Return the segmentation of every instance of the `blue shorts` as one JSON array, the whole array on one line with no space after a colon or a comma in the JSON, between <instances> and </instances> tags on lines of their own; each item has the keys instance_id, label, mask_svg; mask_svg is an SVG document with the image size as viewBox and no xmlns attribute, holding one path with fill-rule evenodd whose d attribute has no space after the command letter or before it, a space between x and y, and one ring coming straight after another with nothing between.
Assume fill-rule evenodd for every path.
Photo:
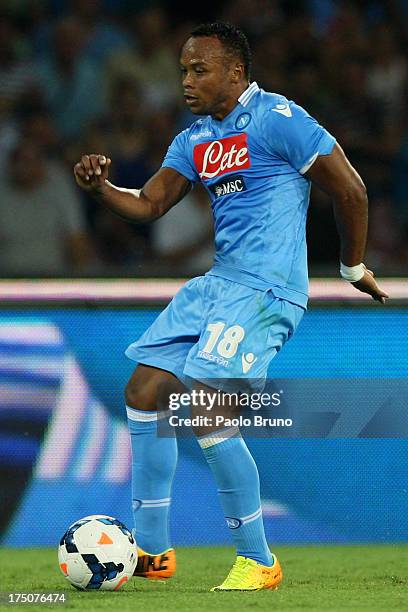
<instances>
[{"instance_id":1,"label":"blue shorts","mask_svg":"<svg viewBox=\"0 0 408 612\"><path fill-rule=\"evenodd\" d=\"M178 379L187 384L190 379L197 380L226 391L232 388L228 381L240 379L252 388L259 388L259 383L266 380L269 363L294 332L304 313L304 308L274 296L270 290L262 291L217 276L207 275L192 279L177 293L171 302L138 341L130 345L126 351L128 357L142 364L153 366L173 373Z\"/></svg>"}]
</instances>

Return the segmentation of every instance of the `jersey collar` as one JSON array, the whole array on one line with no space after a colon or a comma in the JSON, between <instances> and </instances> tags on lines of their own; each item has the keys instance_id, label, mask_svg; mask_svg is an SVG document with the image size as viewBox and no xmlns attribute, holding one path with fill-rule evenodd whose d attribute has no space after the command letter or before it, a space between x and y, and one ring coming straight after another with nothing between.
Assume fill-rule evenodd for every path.
<instances>
[{"instance_id":1,"label":"jersey collar","mask_svg":"<svg viewBox=\"0 0 408 612\"><path fill-rule=\"evenodd\" d=\"M257 83L254 80L249 86L241 95L238 99L238 101L243 107L247 106L250 101L253 97L260 89Z\"/></svg>"}]
</instances>

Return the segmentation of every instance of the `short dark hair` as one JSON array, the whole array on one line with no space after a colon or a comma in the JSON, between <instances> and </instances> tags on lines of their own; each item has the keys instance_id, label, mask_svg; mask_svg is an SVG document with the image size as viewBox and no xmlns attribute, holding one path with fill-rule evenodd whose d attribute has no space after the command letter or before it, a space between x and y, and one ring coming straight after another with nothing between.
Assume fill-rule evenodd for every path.
<instances>
[{"instance_id":1,"label":"short dark hair","mask_svg":"<svg viewBox=\"0 0 408 612\"><path fill-rule=\"evenodd\" d=\"M244 66L245 76L249 80L251 71L252 59L251 51L247 37L239 28L229 23L219 22L203 23L196 27L190 34L193 37L217 37L228 53L232 56L238 57L242 62Z\"/></svg>"}]
</instances>

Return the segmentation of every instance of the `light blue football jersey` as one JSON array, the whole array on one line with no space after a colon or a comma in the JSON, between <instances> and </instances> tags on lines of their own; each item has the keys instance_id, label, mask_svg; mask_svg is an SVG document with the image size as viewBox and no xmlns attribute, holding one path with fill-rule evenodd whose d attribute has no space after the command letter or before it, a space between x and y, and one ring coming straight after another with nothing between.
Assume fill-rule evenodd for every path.
<instances>
[{"instance_id":1,"label":"light blue football jersey","mask_svg":"<svg viewBox=\"0 0 408 612\"><path fill-rule=\"evenodd\" d=\"M306 235L306 219L310 196L310 182L304 175L319 155L331 154L336 140L301 107L279 94L264 92L254 81L240 97L236 106L221 122L209 116L198 120L176 137L169 148L162 166L173 168L193 183L201 181L209 194L214 217L216 251L214 265L208 273L261 290L271 290L274 295L305 308L307 304L308 288Z\"/></svg>"}]
</instances>

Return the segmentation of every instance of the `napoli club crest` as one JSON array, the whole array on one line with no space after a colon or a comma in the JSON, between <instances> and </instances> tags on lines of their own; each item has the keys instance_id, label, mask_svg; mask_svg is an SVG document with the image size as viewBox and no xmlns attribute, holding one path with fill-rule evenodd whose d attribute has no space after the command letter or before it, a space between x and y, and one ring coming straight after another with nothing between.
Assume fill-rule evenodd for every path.
<instances>
[{"instance_id":1,"label":"napoli club crest","mask_svg":"<svg viewBox=\"0 0 408 612\"><path fill-rule=\"evenodd\" d=\"M248 113L243 113L238 116L238 117L235 123L235 128L239 130L242 130L246 128L249 124L251 120L251 115Z\"/></svg>"}]
</instances>

